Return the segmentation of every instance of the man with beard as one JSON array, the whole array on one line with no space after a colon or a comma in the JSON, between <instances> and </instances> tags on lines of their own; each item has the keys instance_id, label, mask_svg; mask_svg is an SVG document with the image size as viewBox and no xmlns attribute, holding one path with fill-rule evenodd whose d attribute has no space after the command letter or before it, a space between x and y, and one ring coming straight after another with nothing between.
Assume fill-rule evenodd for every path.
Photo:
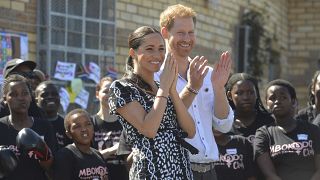
<instances>
[{"instance_id":1,"label":"man with beard","mask_svg":"<svg viewBox=\"0 0 320 180\"><path fill-rule=\"evenodd\" d=\"M229 76L232 62L229 52L224 52L221 56L220 60L214 69L207 65L207 59L202 56L197 56L192 59L190 55L196 42L195 30L196 20L196 12L191 8L179 4L170 6L160 14L160 23L161 33L166 42L167 52L172 54L178 65L178 78L176 88L195 123L197 131L195 136L191 139L186 138L186 141L199 150L199 154L190 154L190 158L193 175L195 180L212 180L216 179L216 175L213 162L219 159L218 149L211 129L213 127L217 130L224 133L230 131L233 121L233 112L228 103L225 93L224 86ZM159 80L162 69L155 75L155 79Z\"/></svg>"}]
</instances>

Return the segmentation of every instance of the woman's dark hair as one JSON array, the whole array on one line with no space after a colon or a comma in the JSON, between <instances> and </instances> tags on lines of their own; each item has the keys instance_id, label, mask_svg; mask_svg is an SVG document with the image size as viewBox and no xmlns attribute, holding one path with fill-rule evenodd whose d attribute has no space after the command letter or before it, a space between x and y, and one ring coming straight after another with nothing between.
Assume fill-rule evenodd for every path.
<instances>
[{"instance_id":1,"label":"woman's dark hair","mask_svg":"<svg viewBox=\"0 0 320 180\"><path fill-rule=\"evenodd\" d=\"M11 74L13 75L9 75L6 79L5 77L2 87L3 97L8 93L11 81L12 82L24 82L27 86L31 97L31 89L30 84L29 84L27 79L21 75L17 74Z\"/></svg>"},{"instance_id":2,"label":"woman's dark hair","mask_svg":"<svg viewBox=\"0 0 320 180\"><path fill-rule=\"evenodd\" d=\"M319 69L318 71L315 72L313 76L312 80L308 87L308 96L309 98L308 105L310 105L310 106L315 104L315 95L311 92L314 90L317 80L318 77L320 73Z\"/></svg>"},{"instance_id":3,"label":"woman's dark hair","mask_svg":"<svg viewBox=\"0 0 320 180\"><path fill-rule=\"evenodd\" d=\"M297 100L296 92L295 89L292 84L288 81L281 79L275 79L277 80L270 81L267 85L265 89L265 91L266 93L268 89L272 86L276 85L286 87L289 93L291 98L295 100ZM267 92L266 94L266 99L267 97Z\"/></svg>"},{"instance_id":4,"label":"woman's dark hair","mask_svg":"<svg viewBox=\"0 0 320 180\"><path fill-rule=\"evenodd\" d=\"M128 36L128 43L129 49L131 48L135 50L136 50L144 43L145 37L146 36L150 34L157 33L162 37L160 33L157 29L147 26L143 26L138 28ZM152 89L150 85L144 81L141 77L136 74L133 73L134 66L133 61L133 57L132 57L129 55L127 59L126 66L126 73L124 74L124 78L127 79L136 84L141 88L146 90L151 91Z\"/></svg>"},{"instance_id":5,"label":"woman's dark hair","mask_svg":"<svg viewBox=\"0 0 320 180\"><path fill-rule=\"evenodd\" d=\"M108 81L109 82L113 82L113 81L112 77L108 76L104 76L106 77L101 78L99 82L96 86L96 91L100 91L101 87L101 85L104 83L102 82Z\"/></svg>"},{"instance_id":6,"label":"woman's dark hair","mask_svg":"<svg viewBox=\"0 0 320 180\"><path fill-rule=\"evenodd\" d=\"M232 90L233 86L239 81L243 81L247 80L251 82L254 86L254 88L257 94L256 93L257 97L255 107L258 112L267 113L269 113L268 112L263 105L262 101L261 100L260 94L259 92L258 83L257 79L250 75L246 73L236 73L230 76L228 81L225 87L227 93ZM232 108L232 109L236 109L236 108L232 100L228 98L229 104Z\"/></svg>"}]
</instances>

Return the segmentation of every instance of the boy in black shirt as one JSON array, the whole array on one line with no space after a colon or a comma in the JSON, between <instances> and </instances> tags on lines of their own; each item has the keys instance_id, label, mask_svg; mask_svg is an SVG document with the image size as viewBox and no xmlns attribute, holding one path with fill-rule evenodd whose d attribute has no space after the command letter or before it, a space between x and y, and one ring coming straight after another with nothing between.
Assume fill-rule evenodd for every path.
<instances>
[{"instance_id":1,"label":"boy in black shirt","mask_svg":"<svg viewBox=\"0 0 320 180\"><path fill-rule=\"evenodd\" d=\"M255 157L260 167L267 179L296 180L315 180L320 179L320 166L316 166L320 164L320 131L318 127L305 121L300 121L295 119L294 116L297 103L297 99L295 90L291 84L287 81L278 79L268 83L266 90L266 103L268 108L275 118L275 125L264 126L258 129L255 137L254 148Z\"/></svg>"},{"instance_id":2,"label":"boy in black shirt","mask_svg":"<svg viewBox=\"0 0 320 180\"><path fill-rule=\"evenodd\" d=\"M60 98L58 90L55 85L52 81L44 81L38 85L35 91L35 97L37 104L45 113L45 120L49 121L53 127L54 133L56 137L59 148L61 148L67 145L72 143L72 141L66 136L64 126L64 120L62 116L58 114L58 110L60 105Z\"/></svg>"},{"instance_id":3,"label":"boy in black shirt","mask_svg":"<svg viewBox=\"0 0 320 180\"><path fill-rule=\"evenodd\" d=\"M89 179L96 180L108 180L108 171L105 163L101 154L95 149L90 147L91 143L94 133L93 125L90 119L89 115L85 110L79 109L75 109L68 113L65 118L64 124L68 137L73 140L74 144L70 144L65 147L60 149L56 154L53 167L54 175L54 180L85 180Z\"/></svg>"}]
</instances>

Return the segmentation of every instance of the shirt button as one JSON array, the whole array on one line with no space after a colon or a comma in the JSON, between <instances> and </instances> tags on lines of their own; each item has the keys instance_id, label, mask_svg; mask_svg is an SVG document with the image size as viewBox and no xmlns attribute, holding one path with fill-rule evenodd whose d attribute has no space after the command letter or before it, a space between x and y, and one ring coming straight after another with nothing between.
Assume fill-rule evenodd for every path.
<instances>
[{"instance_id":1,"label":"shirt button","mask_svg":"<svg viewBox=\"0 0 320 180\"><path fill-rule=\"evenodd\" d=\"M204 137L202 137L202 140L204 140Z\"/></svg>"},{"instance_id":2,"label":"shirt button","mask_svg":"<svg viewBox=\"0 0 320 180\"><path fill-rule=\"evenodd\" d=\"M208 157L208 155L205 155L205 157Z\"/></svg>"},{"instance_id":3,"label":"shirt button","mask_svg":"<svg viewBox=\"0 0 320 180\"><path fill-rule=\"evenodd\" d=\"M193 106L196 108L196 105Z\"/></svg>"},{"instance_id":4,"label":"shirt button","mask_svg":"<svg viewBox=\"0 0 320 180\"><path fill-rule=\"evenodd\" d=\"M197 124L200 124L199 120L198 122L197 120Z\"/></svg>"}]
</instances>

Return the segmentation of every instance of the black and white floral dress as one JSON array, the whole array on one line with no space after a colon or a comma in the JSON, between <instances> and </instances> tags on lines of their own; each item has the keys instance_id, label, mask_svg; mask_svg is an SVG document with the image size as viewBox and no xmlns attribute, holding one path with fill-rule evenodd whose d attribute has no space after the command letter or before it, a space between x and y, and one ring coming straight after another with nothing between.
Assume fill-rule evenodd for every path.
<instances>
[{"instance_id":1,"label":"black and white floral dress","mask_svg":"<svg viewBox=\"0 0 320 180\"><path fill-rule=\"evenodd\" d=\"M147 93L130 82L123 80L117 80L111 85L109 103L111 114L117 114L122 125L127 134L127 142L132 146L133 156L133 163L130 170L130 179L139 179L183 180L188 180L193 179L189 160L188 151L179 143L178 136L182 131L180 127L178 126L176 114L172 101L169 98L163 118L155 138L151 139L144 136L138 132L138 130L129 123L115 111L117 108L122 107L126 104L135 101L139 102L142 105L146 112L150 111L153 105L156 96Z\"/></svg>"}]
</instances>

